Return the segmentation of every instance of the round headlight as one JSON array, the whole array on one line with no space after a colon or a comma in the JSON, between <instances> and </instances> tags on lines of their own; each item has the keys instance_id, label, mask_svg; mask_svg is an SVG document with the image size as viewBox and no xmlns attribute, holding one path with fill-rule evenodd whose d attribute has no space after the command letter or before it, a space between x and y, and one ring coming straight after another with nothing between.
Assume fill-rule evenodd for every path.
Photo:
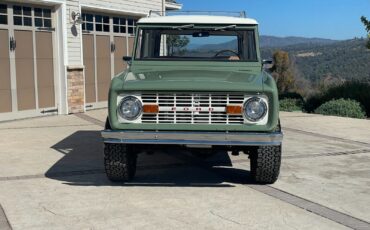
<instances>
[{"instance_id":1,"label":"round headlight","mask_svg":"<svg viewBox=\"0 0 370 230\"><path fill-rule=\"evenodd\" d=\"M246 119L253 122L256 122L260 120L266 115L267 111L267 106L265 102L260 98L256 97L252 97L245 102L244 107L244 114Z\"/></svg>"},{"instance_id":2,"label":"round headlight","mask_svg":"<svg viewBox=\"0 0 370 230\"><path fill-rule=\"evenodd\" d=\"M138 118L141 115L142 111L142 104L139 99L133 96L127 96L122 99L119 105L118 110L121 117L127 120L134 120Z\"/></svg>"}]
</instances>

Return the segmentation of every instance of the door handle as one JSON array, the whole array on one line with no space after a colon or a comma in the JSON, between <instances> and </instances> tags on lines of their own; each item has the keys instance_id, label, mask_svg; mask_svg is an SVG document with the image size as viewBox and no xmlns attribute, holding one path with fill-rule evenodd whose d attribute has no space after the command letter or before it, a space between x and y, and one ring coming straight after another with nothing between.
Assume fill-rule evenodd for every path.
<instances>
[{"instance_id":1,"label":"door handle","mask_svg":"<svg viewBox=\"0 0 370 230\"><path fill-rule=\"evenodd\" d=\"M111 46L111 52L114 52L116 48L114 43L112 41Z\"/></svg>"},{"instance_id":2,"label":"door handle","mask_svg":"<svg viewBox=\"0 0 370 230\"><path fill-rule=\"evenodd\" d=\"M14 43L13 37L10 37L9 40L9 47L10 51L13 51L14 46L12 45L14 44L13 41Z\"/></svg>"},{"instance_id":3,"label":"door handle","mask_svg":"<svg viewBox=\"0 0 370 230\"><path fill-rule=\"evenodd\" d=\"M14 37L13 36L11 37L10 38L9 44L10 43L9 45L10 47L10 51L14 51L16 48L16 41Z\"/></svg>"}]
</instances>

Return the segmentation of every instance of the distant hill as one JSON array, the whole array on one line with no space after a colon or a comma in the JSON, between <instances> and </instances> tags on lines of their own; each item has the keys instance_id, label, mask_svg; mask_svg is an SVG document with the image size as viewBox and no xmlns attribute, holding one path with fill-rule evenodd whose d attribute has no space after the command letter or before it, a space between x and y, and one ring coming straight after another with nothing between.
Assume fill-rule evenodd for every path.
<instances>
[{"instance_id":1,"label":"distant hill","mask_svg":"<svg viewBox=\"0 0 370 230\"><path fill-rule=\"evenodd\" d=\"M297 37L291 36L287 37L283 37L269 36L263 35L261 36L260 37L260 46L263 47L284 47L293 45L304 44L318 44L320 45L331 44L339 41L337 40L326 39L318 38L313 38Z\"/></svg>"},{"instance_id":2,"label":"distant hill","mask_svg":"<svg viewBox=\"0 0 370 230\"><path fill-rule=\"evenodd\" d=\"M296 77L307 79L311 82L318 82L324 79L351 80L370 81L370 50L365 48L366 39L354 39L341 41L335 40L316 38L288 37L260 36L261 55L264 60L272 57L274 51L279 50L283 50L289 52L291 59L294 63L296 69L295 73L300 75ZM235 41L219 44L205 45L197 47L197 51L214 49L218 50L223 49L235 49Z\"/></svg>"},{"instance_id":3,"label":"distant hill","mask_svg":"<svg viewBox=\"0 0 370 230\"><path fill-rule=\"evenodd\" d=\"M292 36L288 37L283 37L269 36L263 35L261 36L260 37L260 47L262 48L266 47L271 48L280 48L295 45L302 45L300 44L308 45L306 44L313 45L321 45L332 44L338 42L338 40L325 39L319 38L312 38L296 37ZM202 50L219 49L221 47L224 49L234 49L236 48L235 43L236 45L235 40L219 44L196 45L187 48L194 49Z\"/></svg>"},{"instance_id":4,"label":"distant hill","mask_svg":"<svg viewBox=\"0 0 370 230\"><path fill-rule=\"evenodd\" d=\"M328 78L335 78L341 80L351 80L370 81L370 50L366 49L365 45L366 41L365 39L353 39L326 44L316 44L310 43L293 45L282 47L265 47L261 49L262 58L267 58L272 57L273 52L279 49L289 52L290 56L296 67L300 76L312 82L316 82Z\"/></svg>"}]
</instances>

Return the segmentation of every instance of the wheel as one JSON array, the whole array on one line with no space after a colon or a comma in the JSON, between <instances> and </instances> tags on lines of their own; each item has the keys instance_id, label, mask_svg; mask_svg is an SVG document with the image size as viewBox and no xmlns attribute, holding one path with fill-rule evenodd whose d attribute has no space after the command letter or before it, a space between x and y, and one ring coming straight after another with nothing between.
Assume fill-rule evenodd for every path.
<instances>
[{"instance_id":1,"label":"wheel","mask_svg":"<svg viewBox=\"0 0 370 230\"><path fill-rule=\"evenodd\" d=\"M251 173L253 180L257 183L266 184L270 184L274 183L277 179L279 175L281 162L281 145L277 146L259 146L254 152L250 153Z\"/></svg>"},{"instance_id":2,"label":"wheel","mask_svg":"<svg viewBox=\"0 0 370 230\"><path fill-rule=\"evenodd\" d=\"M124 144L115 144L105 143L104 155L105 153L104 159L105 171L108 179L114 182L123 182L130 181L134 177L136 172L137 158L137 153L132 150L131 146Z\"/></svg>"}]
</instances>

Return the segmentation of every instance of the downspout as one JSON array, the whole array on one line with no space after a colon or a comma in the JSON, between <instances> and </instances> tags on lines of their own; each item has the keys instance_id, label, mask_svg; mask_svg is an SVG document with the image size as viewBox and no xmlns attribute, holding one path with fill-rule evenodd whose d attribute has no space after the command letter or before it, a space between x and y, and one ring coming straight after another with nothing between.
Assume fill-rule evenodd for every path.
<instances>
[{"instance_id":1,"label":"downspout","mask_svg":"<svg viewBox=\"0 0 370 230\"><path fill-rule=\"evenodd\" d=\"M162 16L165 16L165 10L166 12L165 3L166 0L162 0L162 10L161 10L162 12Z\"/></svg>"}]
</instances>

